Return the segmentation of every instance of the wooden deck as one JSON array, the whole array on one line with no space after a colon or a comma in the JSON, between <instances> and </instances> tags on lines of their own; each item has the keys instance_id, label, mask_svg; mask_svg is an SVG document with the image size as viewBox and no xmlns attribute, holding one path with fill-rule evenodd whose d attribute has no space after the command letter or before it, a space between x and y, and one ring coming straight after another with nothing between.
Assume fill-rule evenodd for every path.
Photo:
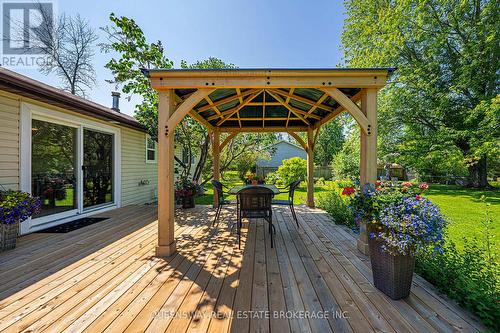
<instances>
[{"instance_id":1,"label":"wooden deck","mask_svg":"<svg viewBox=\"0 0 500 333\"><path fill-rule=\"evenodd\" d=\"M227 223L234 216L232 211L225 211L218 228L209 228L214 211L206 206L178 213L176 229L178 254L166 259L154 258L157 227L154 207L125 207L102 215L111 219L65 234L33 234L20 238L18 249L0 254L0 331L89 332L186 332L256 332L368 332L372 331L395 332L466 332L482 330L483 326L452 302L438 295L428 283L419 277L415 277L411 295L407 300L393 301L373 287L368 259L356 250L354 237L343 227L334 225L323 211L298 207L300 229L293 223L287 209L275 209L277 232L275 248L271 249L266 226L261 219L244 225L242 249L238 250L235 235L228 232Z\"/></svg>"}]
</instances>

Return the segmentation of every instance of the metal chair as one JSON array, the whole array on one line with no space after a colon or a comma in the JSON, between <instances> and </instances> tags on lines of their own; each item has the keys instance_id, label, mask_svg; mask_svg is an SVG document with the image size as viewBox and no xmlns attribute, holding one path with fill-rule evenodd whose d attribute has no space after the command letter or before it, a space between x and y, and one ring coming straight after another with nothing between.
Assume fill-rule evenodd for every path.
<instances>
[{"instance_id":1,"label":"metal chair","mask_svg":"<svg viewBox=\"0 0 500 333\"><path fill-rule=\"evenodd\" d=\"M296 214L294 208L294 194L295 190L299 185L301 181L299 180L295 181L291 183L283 189L289 188L288 189L288 191L280 192L281 193L288 193L288 200L272 200L272 204L275 205L280 205L289 206L290 210L291 210L292 216L295 221L297 225L298 228L300 226L299 225Z\"/></svg>"},{"instance_id":2,"label":"metal chair","mask_svg":"<svg viewBox=\"0 0 500 333\"><path fill-rule=\"evenodd\" d=\"M237 194L237 223L238 245L240 249L241 237L242 218L263 218L269 223L269 232L271 235L271 249L274 245L273 236L276 232L275 227L272 223L272 199L274 195L273 191L265 187L254 186L241 189Z\"/></svg>"},{"instance_id":3,"label":"metal chair","mask_svg":"<svg viewBox=\"0 0 500 333\"><path fill-rule=\"evenodd\" d=\"M211 226L215 225L218 220L219 219L222 207L225 206L234 204L234 202L233 201L224 199L224 193L223 188L228 188L225 186L220 182L216 180L211 180L214 190L214 195L216 196L217 200L216 214L214 220Z\"/></svg>"}]
</instances>

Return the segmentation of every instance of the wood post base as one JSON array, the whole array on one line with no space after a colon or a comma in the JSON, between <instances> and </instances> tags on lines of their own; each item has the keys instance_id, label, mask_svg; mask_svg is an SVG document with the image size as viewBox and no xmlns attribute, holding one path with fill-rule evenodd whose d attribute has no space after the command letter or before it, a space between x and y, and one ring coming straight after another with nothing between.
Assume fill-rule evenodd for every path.
<instances>
[{"instance_id":1,"label":"wood post base","mask_svg":"<svg viewBox=\"0 0 500 333\"><path fill-rule=\"evenodd\" d=\"M168 245L158 245L156 248L156 256L159 257L167 257L173 255L175 252L176 254L176 245L175 241Z\"/></svg>"}]
</instances>

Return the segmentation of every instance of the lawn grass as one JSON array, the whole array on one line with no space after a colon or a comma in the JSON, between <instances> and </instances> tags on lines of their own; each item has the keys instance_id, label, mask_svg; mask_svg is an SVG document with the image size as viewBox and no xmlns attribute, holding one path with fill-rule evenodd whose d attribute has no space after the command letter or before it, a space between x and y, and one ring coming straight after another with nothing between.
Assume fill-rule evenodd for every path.
<instances>
[{"instance_id":1,"label":"lawn grass","mask_svg":"<svg viewBox=\"0 0 500 333\"><path fill-rule=\"evenodd\" d=\"M449 185L436 185L432 184L426 192L427 197L437 204L449 222L448 232L450 237L457 245L459 249L463 246L464 238L469 239L476 238L481 239L484 235L484 229L482 222L485 218L486 205L485 202L489 204L490 215L493 220L493 230L491 231L497 241L500 239L500 188L489 190L478 190ZM236 172L229 171L224 174L222 181L226 186L231 187L238 185L242 185L242 181L238 177ZM205 184L206 194L195 199L196 204L212 204L213 200L213 189L211 183ZM307 193L305 183L302 183L296 191L294 201L295 204L305 204ZM328 191L328 181L326 186L315 186L315 194L316 198L322 192ZM287 193L275 196L276 199L287 199ZM496 254L500 257L500 246L495 247ZM228 199L235 199L235 196L229 196ZM484 195L485 203L481 200Z\"/></svg>"},{"instance_id":2,"label":"lawn grass","mask_svg":"<svg viewBox=\"0 0 500 333\"><path fill-rule=\"evenodd\" d=\"M485 219L486 203L489 203L489 207L490 215L493 220L493 228L491 232L497 241L500 239L500 189L484 190L479 190L450 185L431 185L425 195L436 204L437 204L449 222L448 231L450 238L461 248L463 243L463 239L484 238L484 233L485 229L482 223ZM497 255L500 255L500 246L494 247ZM484 195L485 201L480 200Z\"/></svg>"},{"instance_id":3,"label":"lawn grass","mask_svg":"<svg viewBox=\"0 0 500 333\"><path fill-rule=\"evenodd\" d=\"M232 171L225 172L221 181L224 185L230 188L239 185L243 185L243 183L238 177L237 172ZM205 194L201 196L195 198L195 204L203 204L205 205L213 203L213 187L209 182L204 185L205 190ZM294 199L294 204L298 205L306 203L307 191L306 184L301 182L301 185L296 189ZM327 186L315 186L315 190L314 192L316 195L327 190ZM286 193L275 195L274 199L282 199L280 200L288 199L288 194ZM224 198L232 200L236 199L234 195L232 195Z\"/></svg>"}]
</instances>

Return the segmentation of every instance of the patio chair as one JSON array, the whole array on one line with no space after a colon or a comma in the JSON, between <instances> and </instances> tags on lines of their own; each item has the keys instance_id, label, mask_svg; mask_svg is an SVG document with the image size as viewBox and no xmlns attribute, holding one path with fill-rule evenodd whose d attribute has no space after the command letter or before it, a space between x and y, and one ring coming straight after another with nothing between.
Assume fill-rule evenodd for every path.
<instances>
[{"instance_id":1,"label":"patio chair","mask_svg":"<svg viewBox=\"0 0 500 333\"><path fill-rule=\"evenodd\" d=\"M216 196L217 200L216 214L212 224L213 227L218 221L218 220L220 216L221 210L224 206L235 204L233 201L224 199L225 194L223 189L227 187L220 182L216 180L211 180L214 190L214 195Z\"/></svg>"},{"instance_id":2,"label":"patio chair","mask_svg":"<svg viewBox=\"0 0 500 333\"><path fill-rule=\"evenodd\" d=\"M275 227L272 223L272 198L274 195L273 191L267 188L255 186L241 189L237 194L237 223L238 245L240 249L241 237L242 218L263 218L269 223L269 232L271 235L271 249L274 245L273 236L276 232Z\"/></svg>"},{"instance_id":3,"label":"patio chair","mask_svg":"<svg viewBox=\"0 0 500 333\"><path fill-rule=\"evenodd\" d=\"M292 216L295 221L297 225L298 228L300 226L299 225L296 214L294 208L294 194L295 190L299 185L301 181L300 182L300 179L289 184L289 185L281 189L287 189L288 187L288 191L280 191L280 193L288 193L288 200L272 200L272 204L275 205L280 205L289 206L290 210L291 210Z\"/></svg>"}]
</instances>

